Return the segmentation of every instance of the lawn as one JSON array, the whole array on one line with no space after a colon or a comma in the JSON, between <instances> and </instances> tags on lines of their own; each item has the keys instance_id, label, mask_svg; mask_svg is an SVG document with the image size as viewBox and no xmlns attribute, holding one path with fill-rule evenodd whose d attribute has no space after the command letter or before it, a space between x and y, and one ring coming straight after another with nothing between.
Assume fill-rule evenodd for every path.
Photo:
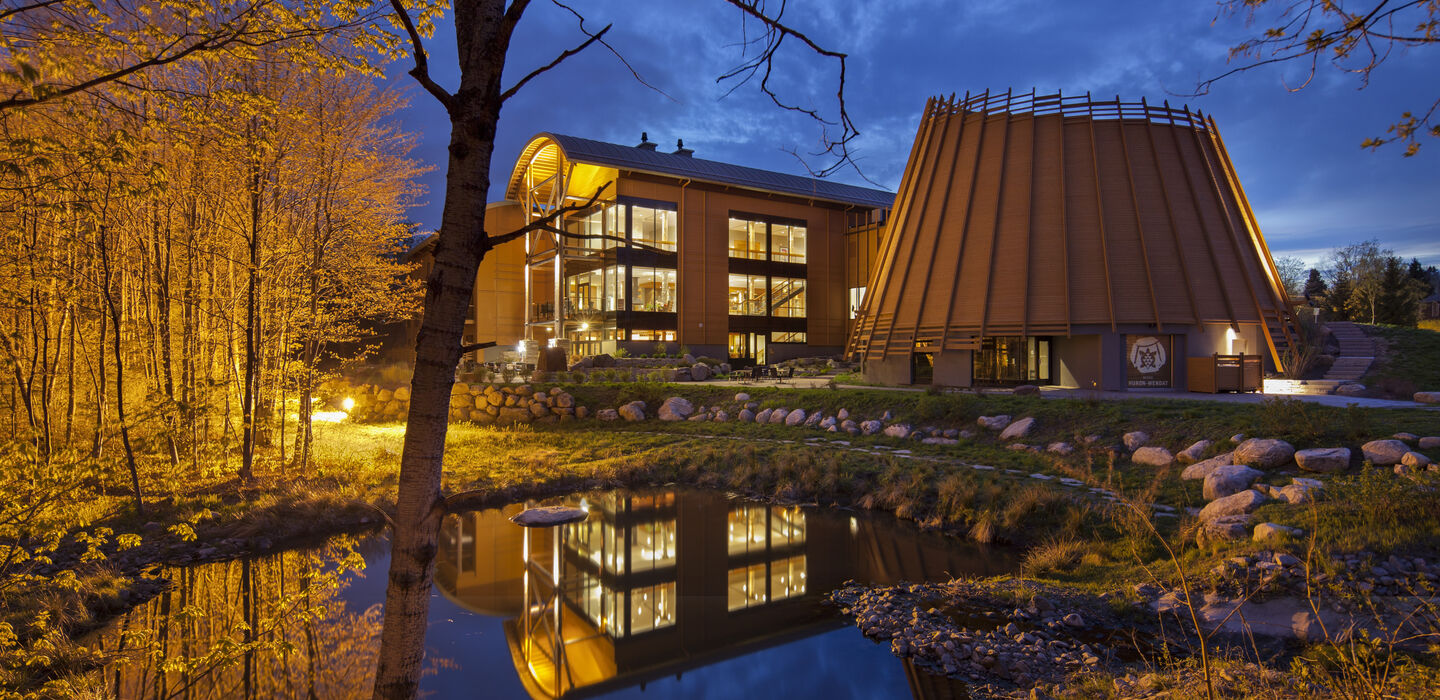
<instances>
[{"instance_id":1,"label":"lawn","mask_svg":"<svg viewBox=\"0 0 1440 700\"><path fill-rule=\"evenodd\" d=\"M1361 380L1368 387L1381 391L1394 398L1409 399L1416 391L1440 391L1440 331L1433 328L1414 328L1380 325L1362 325L1366 333L1382 341L1385 347L1379 352L1375 363Z\"/></svg>"}]
</instances>

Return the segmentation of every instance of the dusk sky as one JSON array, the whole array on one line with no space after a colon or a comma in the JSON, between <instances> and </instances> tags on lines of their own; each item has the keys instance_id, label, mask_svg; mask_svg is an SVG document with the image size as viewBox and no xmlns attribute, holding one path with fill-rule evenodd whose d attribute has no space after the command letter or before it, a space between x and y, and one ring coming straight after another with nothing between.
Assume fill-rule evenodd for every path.
<instances>
[{"instance_id":1,"label":"dusk sky","mask_svg":"<svg viewBox=\"0 0 1440 700\"><path fill-rule=\"evenodd\" d=\"M1358 146L1368 136L1378 136L1406 110L1425 111L1440 89L1435 79L1440 49L1396 50L1362 91L1360 79L1324 64L1310 87L1289 93L1284 83L1303 80L1304 66L1267 67L1227 78L1202 97L1188 97L1200 80L1226 71L1227 48L1260 31L1238 17L1216 18L1217 6L1205 1L1056 2L1048 0L888 0L792 0L784 19L828 48L850 54L847 93L851 115L862 134L854 150L863 173L883 189L896 190L927 98L939 94L1006 90L1056 92L1186 104L1214 115L1272 252L1318 262L1334 247L1374 237L1397 254L1440 266L1440 140L1425 137L1420 154L1405 159L1395 144L1373 152ZM776 109L752 84L724 98L717 77L742 61L740 12L718 0L634 0L576 4L594 31L613 22L607 38L663 96L638 83L615 57L596 45L530 84L504 108L492 170L491 201L503 199L505 181L524 142L545 130L634 146L643 130L667 152L680 137L697 157L798 174L806 170L789 151L815 151L821 131L812 120ZM420 138L416 156L435 168L424 180L429 192L411 214L427 230L439 226L449 126L443 110L405 75L409 61L391 67L397 81L410 84L411 106L401 119ZM510 52L505 85L583 39L572 16L550 3L536 2L527 13ZM786 95L833 112L834 63L818 60L797 45L788 48L779 87ZM436 79L451 89L458 83L453 30L447 18L427 45ZM868 186L854 171L831 176L842 182Z\"/></svg>"}]
</instances>

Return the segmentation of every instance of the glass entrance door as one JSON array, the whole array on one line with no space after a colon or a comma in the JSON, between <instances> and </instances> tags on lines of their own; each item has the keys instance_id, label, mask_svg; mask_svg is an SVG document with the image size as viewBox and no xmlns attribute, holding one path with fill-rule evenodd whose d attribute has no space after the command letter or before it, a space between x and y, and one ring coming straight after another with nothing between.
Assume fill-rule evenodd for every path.
<instances>
[{"instance_id":1,"label":"glass entrance door","mask_svg":"<svg viewBox=\"0 0 1440 700\"><path fill-rule=\"evenodd\" d=\"M1030 382L1045 383L1050 382L1051 340L1047 338L1016 336L995 336L982 338L980 349L974 353L973 372L974 381L982 383L1017 384Z\"/></svg>"}]
</instances>

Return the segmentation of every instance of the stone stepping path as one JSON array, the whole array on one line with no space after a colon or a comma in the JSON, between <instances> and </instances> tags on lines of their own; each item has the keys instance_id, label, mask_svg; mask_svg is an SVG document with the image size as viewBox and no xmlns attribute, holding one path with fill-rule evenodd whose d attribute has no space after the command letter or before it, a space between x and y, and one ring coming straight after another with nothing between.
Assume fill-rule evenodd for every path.
<instances>
[{"instance_id":1,"label":"stone stepping path","mask_svg":"<svg viewBox=\"0 0 1440 700\"><path fill-rule=\"evenodd\" d=\"M1328 322L1327 327L1335 337L1339 346L1339 353L1335 362L1327 372L1324 379L1329 380L1354 381L1361 378L1373 362L1375 354L1374 342L1358 327L1352 322L1336 322Z\"/></svg>"}]
</instances>

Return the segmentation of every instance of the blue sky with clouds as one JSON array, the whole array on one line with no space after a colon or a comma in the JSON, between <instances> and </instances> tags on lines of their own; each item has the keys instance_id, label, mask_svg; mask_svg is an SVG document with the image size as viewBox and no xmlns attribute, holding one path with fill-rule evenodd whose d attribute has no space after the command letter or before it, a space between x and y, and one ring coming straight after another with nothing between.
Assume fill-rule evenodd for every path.
<instances>
[{"instance_id":1,"label":"blue sky with clouds","mask_svg":"<svg viewBox=\"0 0 1440 700\"><path fill-rule=\"evenodd\" d=\"M898 185L926 97L969 90L1063 92L1187 104L1214 115L1273 253L1318 262L1331 248L1374 237L1401 256L1440 266L1440 141L1429 138L1417 156L1403 159L1395 145L1374 152L1358 147L1363 138L1380 135L1404 110L1424 110L1436 97L1440 48L1396 50L1362 91L1359 78L1324 65L1308 87L1295 93L1285 89L1305 77L1302 65L1268 67L1227 78L1202 97L1187 97L1199 80L1226 71L1227 48L1260 30L1237 17L1217 18L1217 5L1201 0L1059 2L1051 0L791 0L785 19L829 48L848 53L847 104L861 135L854 150L866 176L887 190ZM614 23L607 38L662 95L639 84L621 62L597 45L534 81L504 107L492 169L491 200L502 199L505 180L522 145L536 132L550 131L627 144L637 143L642 130L667 150L681 137L698 157L799 174L806 170L790 151L814 151L821 132L809 119L778 110L751 85L731 93L715 79L741 61L742 22L737 10L717 0L610 0L575 3L593 29ZM410 86L411 105L400 118L420 139L415 155L435 168L425 179L429 193L410 215L428 229L440 220L449 125L443 111L423 90ZM581 39L572 16L550 3L535 2L520 26L506 66L507 85ZM779 87L788 97L830 109L835 87L835 67L795 48L784 56ZM428 43L434 77L451 88L458 84L453 31L446 19ZM408 62L391 67L395 82L407 84ZM855 172L840 172L834 179L865 185Z\"/></svg>"}]
</instances>

